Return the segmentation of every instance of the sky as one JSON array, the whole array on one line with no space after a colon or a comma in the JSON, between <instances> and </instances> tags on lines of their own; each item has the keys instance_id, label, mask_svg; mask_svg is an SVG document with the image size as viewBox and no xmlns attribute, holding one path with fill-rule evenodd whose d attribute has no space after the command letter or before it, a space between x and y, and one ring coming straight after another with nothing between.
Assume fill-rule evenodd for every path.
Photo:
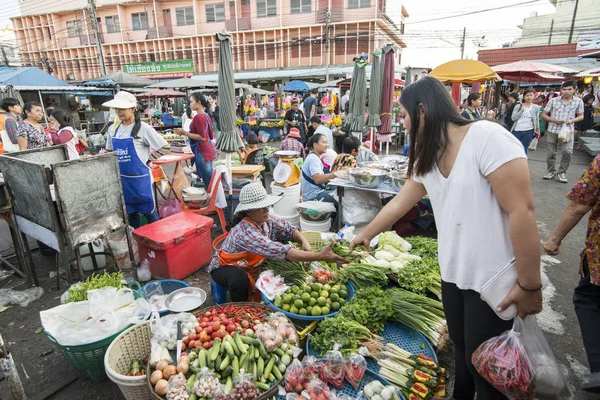
<instances>
[{"instance_id":1,"label":"sky","mask_svg":"<svg viewBox=\"0 0 600 400\"><path fill-rule=\"evenodd\" d=\"M445 62L460 58L461 54L460 47L464 26L466 30L465 58L477 59L477 46L474 42L483 45L482 49L500 48L505 43L520 37L519 25L535 11L540 15L553 13L555 9L547 0L402 0L409 16L405 21L405 41L407 46L402 53L402 65L414 67L434 67ZM399 22L399 11L390 11L390 18ZM486 12L477 12L494 8ZM388 10L390 2L395 0L388 0Z\"/></svg>"},{"instance_id":2,"label":"sky","mask_svg":"<svg viewBox=\"0 0 600 400\"><path fill-rule=\"evenodd\" d=\"M17 14L18 10L18 0L1 0L2 4L2 10L0 13L0 28L12 27L12 24L9 18Z\"/></svg>"}]
</instances>

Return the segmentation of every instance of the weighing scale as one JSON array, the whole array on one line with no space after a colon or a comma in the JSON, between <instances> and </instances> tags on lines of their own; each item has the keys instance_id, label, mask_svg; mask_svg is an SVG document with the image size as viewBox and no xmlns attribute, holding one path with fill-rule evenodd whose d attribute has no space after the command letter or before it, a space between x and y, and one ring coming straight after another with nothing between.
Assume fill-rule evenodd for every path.
<instances>
[{"instance_id":1,"label":"weighing scale","mask_svg":"<svg viewBox=\"0 0 600 400\"><path fill-rule=\"evenodd\" d=\"M301 169L294 163L294 159L299 156L299 152L288 150L282 150L273 153L278 157L279 161L273 172L273 177L276 184L280 186L287 187L297 184L300 182Z\"/></svg>"}]
</instances>

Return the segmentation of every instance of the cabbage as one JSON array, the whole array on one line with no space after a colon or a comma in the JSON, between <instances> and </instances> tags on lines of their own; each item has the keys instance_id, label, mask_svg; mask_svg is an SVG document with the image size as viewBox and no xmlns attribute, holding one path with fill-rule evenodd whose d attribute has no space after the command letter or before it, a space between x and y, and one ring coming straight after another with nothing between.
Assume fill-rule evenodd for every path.
<instances>
[{"instance_id":1,"label":"cabbage","mask_svg":"<svg viewBox=\"0 0 600 400\"><path fill-rule=\"evenodd\" d=\"M380 234L379 237L379 243L380 247L382 246L389 245L403 252L408 252L412 249L412 245L399 236L396 232L392 231L388 231Z\"/></svg>"},{"instance_id":2,"label":"cabbage","mask_svg":"<svg viewBox=\"0 0 600 400\"><path fill-rule=\"evenodd\" d=\"M389 252L382 250L378 250L380 251L375 252L375 258L379 260L393 261L396 257L392 254Z\"/></svg>"}]
</instances>

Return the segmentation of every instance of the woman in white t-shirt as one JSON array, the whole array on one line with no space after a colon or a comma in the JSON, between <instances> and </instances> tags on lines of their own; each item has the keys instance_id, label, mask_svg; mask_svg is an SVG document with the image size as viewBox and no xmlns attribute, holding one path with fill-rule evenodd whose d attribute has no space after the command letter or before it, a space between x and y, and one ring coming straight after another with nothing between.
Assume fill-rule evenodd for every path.
<instances>
[{"instance_id":1,"label":"woman in white t-shirt","mask_svg":"<svg viewBox=\"0 0 600 400\"><path fill-rule=\"evenodd\" d=\"M352 242L351 248L358 244L369 245L371 239L379 233L388 229L428 193L431 201L438 231L439 261L442 277L442 297L450 336L455 345L456 381L453 397L457 399L473 399L476 391L477 398L489 400L506 398L477 373L471 362L471 355L482 342L512 328L513 322L500 319L492 308L480 298L480 288L515 258L519 281L500 305L501 311L515 303L521 316L539 313L542 307L539 236L536 224L527 160L521 143L499 124L489 121L468 121L461 117L444 86L434 78L426 77L407 87L402 93L400 111L405 120L405 127L410 132L409 173L413 178L406 183L400 192Z\"/></svg>"},{"instance_id":2,"label":"woman in white t-shirt","mask_svg":"<svg viewBox=\"0 0 600 400\"><path fill-rule=\"evenodd\" d=\"M524 91L522 104L517 104L514 109L511 118L514 123L513 124L511 130L513 134L522 144L527 155L529 146L534 136L539 138L540 132L539 120L540 110L540 106L533 104L535 93L532 89L528 89Z\"/></svg>"}]
</instances>

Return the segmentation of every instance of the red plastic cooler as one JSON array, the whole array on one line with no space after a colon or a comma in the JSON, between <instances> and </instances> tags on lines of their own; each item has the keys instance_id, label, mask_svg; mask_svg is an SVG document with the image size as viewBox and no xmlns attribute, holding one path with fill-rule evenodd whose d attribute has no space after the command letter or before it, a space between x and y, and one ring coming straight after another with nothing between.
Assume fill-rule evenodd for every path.
<instances>
[{"instance_id":1,"label":"red plastic cooler","mask_svg":"<svg viewBox=\"0 0 600 400\"><path fill-rule=\"evenodd\" d=\"M210 262L212 255L211 228L214 221L210 218L193 213L181 212L151 224L143 226L133 231L133 236L138 243L140 263L147 259L150 263L150 269L154 279L183 279Z\"/></svg>"}]
</instances>

